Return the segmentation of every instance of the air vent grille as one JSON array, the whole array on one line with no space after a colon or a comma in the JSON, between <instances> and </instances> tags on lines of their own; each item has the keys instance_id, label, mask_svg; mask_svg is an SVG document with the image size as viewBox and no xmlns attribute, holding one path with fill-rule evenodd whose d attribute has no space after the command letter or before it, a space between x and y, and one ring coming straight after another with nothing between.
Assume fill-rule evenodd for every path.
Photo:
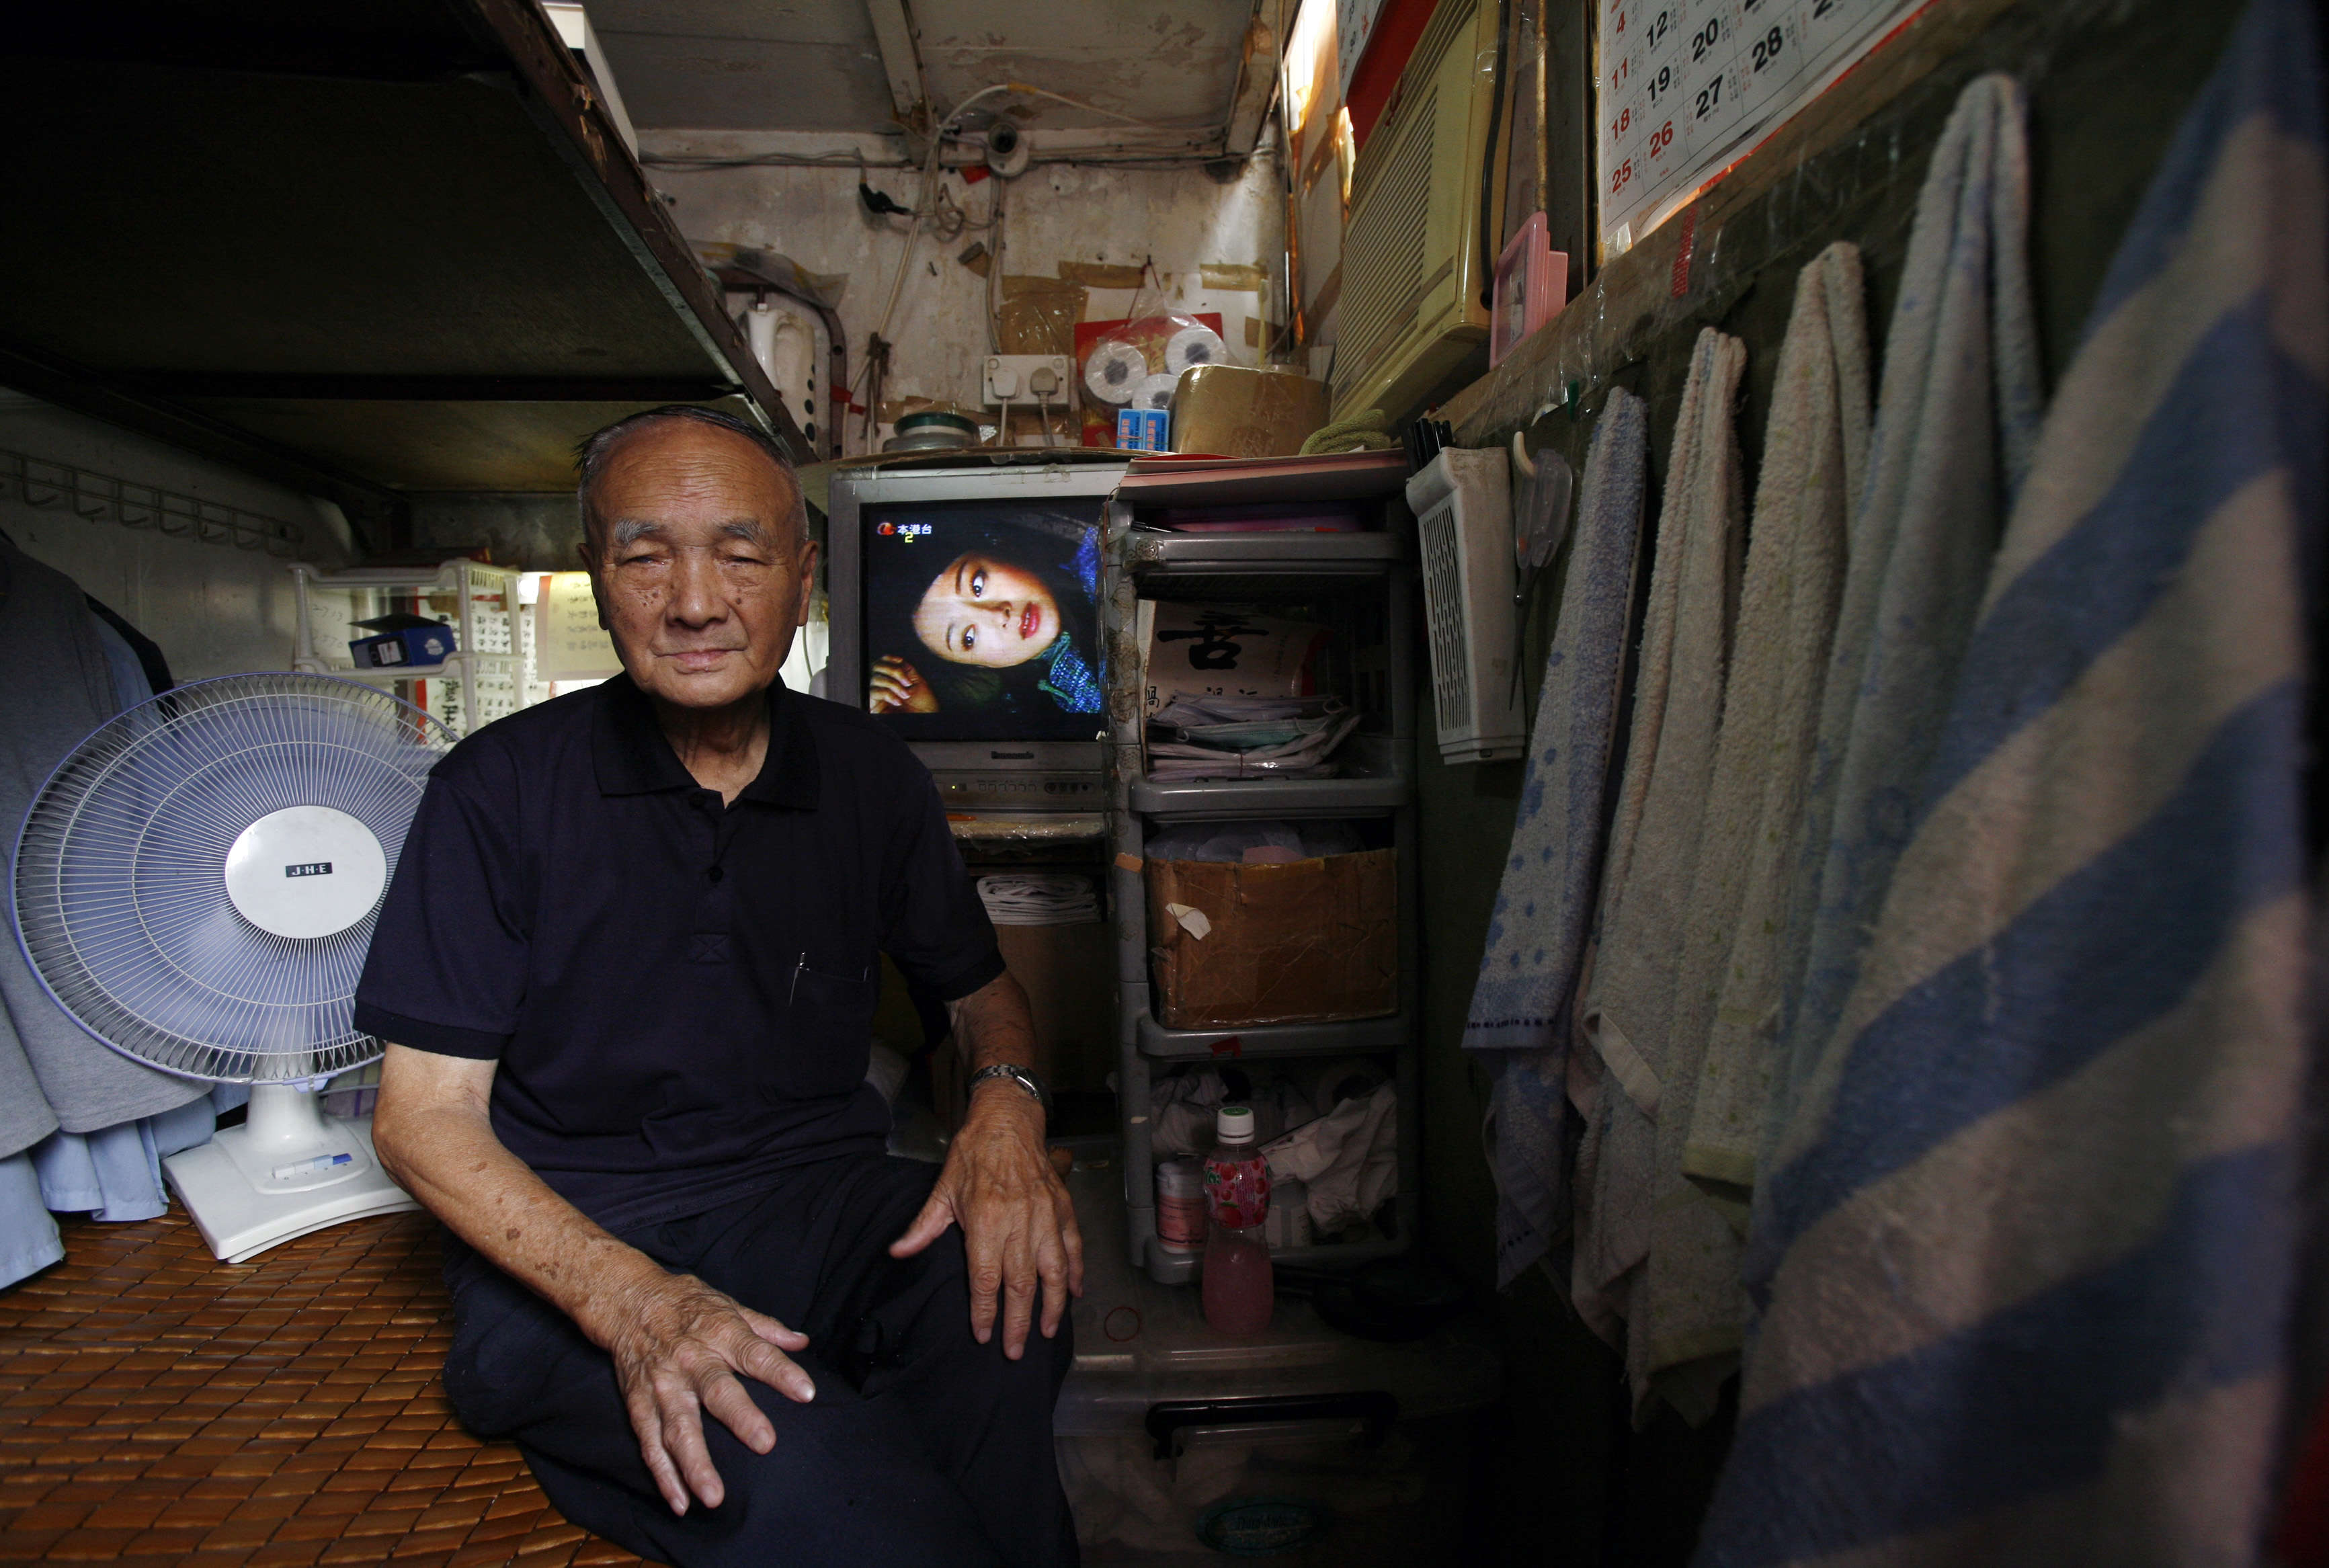
<instances>
[{"instance_id":1,"label":"air vent grille","mask_svg":"<svg viewBox=\"0 0 2329 1568\"><path fill-rule=\"evenodd\" d=\"M1432 658L1435 695L1441 726L1471 722L1470 661L1465 643L1466 610L1458 557L1460 547L1456 524L1456 504L1452 496L1429 508L1418 522Z\"/></svg>"},{"instance_id":2,"label":"air vent grille","mask_svg":"<svg viewBox=\"0 0 2329 1568\"><path fill-rule=\"evenodd\" d=\"M1336 381L1345 385L1357 383L1411 325L1419 304L1429 242L1437 117L1435 90L1427 92L1395 134L1397 139L1377 177L1352 215L1342 269L1345 285Z\"/></svg>"}]
</instances>

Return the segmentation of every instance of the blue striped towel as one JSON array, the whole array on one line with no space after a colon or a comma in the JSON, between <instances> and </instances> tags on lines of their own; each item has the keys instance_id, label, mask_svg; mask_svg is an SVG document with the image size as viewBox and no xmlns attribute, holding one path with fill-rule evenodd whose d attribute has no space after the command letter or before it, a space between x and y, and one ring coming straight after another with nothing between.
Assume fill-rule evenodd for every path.
<instances>
[{"instance_id":1,"label":"blue striped towel","mask_svg":"<svg viewBox=\"0 0 2329 1568\"><path fill-rule=\"evenodd\" d=\"M2173 145L2116 259L2012 515L1864 964L1841 1017L1847 1044L1808 1084L1759 1202L1748 1273L1764 1305L1747 1368L1737 1440L1701 1542L1702 1568L1780 1564L2246 1564L2255 1562L2273 1464L2295 1262L2296 1145L2307 1063L2305 727L2329 425L2322 101L2313 18L2304 0L2256 0Z\"/></svg>"},{"instance_id":2,"label":"blue striped towel","mask_svg":"<svg viewBox=\"0 0 2329 1568\"><path fill-rule=\"evenodd\" d=\"M1543 1256L1567 1223L1568 1164L1566 1073L1576 983L1594 912L1602 845L1606 775L1616 723L1645 487L1647 420L1645 402L1622 388L1612 390L1591 437L1579 514L1527 758L1521 805L1464 1036L1466 1047L1494 1052L1498 1067L1489 1113L1493 1164L1499 1192L1499 1284L1505 1284Z\"/></svg>"}]
</instances>

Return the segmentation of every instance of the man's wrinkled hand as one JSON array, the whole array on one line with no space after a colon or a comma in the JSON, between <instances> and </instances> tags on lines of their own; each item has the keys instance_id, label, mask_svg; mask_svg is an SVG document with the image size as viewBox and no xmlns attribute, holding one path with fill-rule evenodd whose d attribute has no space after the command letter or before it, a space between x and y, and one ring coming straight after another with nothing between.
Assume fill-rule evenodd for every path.
<instances>
[{"instance_id":1,"label":"man's wrinkled hand","mask_svg":"<svg viewBox=\"0 0 2329 1568\"><path fill-rule=\"evenodd\" d=\"M972 1329L982 1345L991 1338L1000 1306L1005 1355L1016 1360L1023 1355L1040 1289L1042 1333L1053 1337L1070 1298L1082 1290L1082 1245L1070 1195L1043 1148L1041 1106L1014 1084L997 1082L981 1085L931 1195L905 1234L889 1249L895 1258L916 1254L942 1235L950 1223L961 1225L967 1261Z\"/></svg>"},{"instance_id":2,"label":"man's wrinkled hand","mask_svg":"<svg viewBox=\"0 0 2329 1568\"><path fill-rule=\"evenodd\" d=\"M775 1446L776 1431L740 1381L752 1377L799 1403L814 1399L811 1378L785 1352L805 1349L808 1338L693 1277L657 1271L657 1276L611 1294L599 1337L610 1355L643 1459L674 1515L687 1513L691 1493L707 1507L718 1507L724 1497L724 1486L711 1460L701 1415L708 1410L754 1453L766 1454Z\"/></svg>"}]
</instances>

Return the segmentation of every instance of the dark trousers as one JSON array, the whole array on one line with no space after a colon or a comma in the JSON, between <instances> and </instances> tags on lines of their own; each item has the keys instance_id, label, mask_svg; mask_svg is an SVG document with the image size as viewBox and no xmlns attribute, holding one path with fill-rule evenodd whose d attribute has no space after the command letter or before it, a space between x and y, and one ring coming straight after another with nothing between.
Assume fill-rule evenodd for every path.
<instances>
[{"instance_id":1,"label":"dark trousers","mask_svg":"<svg viewBox=\"0 0 2329 1568\"><path fill-rule=\"evenodd\" d=\"M1051 1411L1072 1356L1067 1320L1051 1341L1033 1332L1020 1362L1003 1356L1001 1327L981 1346L969 1329L965 1255L957 1229L913 1259L891 1260L886 1252L924 1203L938 1172L930 1166L872 1154L779 1172L758 1195L622 1237L674 1271L688 1272L811 1337L797 1358L816 1384L816 1400L801 1405L750 1378L742 1380L778 1432L771 1453L755 1456L712 1416L703 1418L710 1454L727 1488L723 1504L674 1517L642 1461L609 1360L561 1314L448 1235L447 1272L457 1317L444 1380L456 1413L480 1436L515 1439L549 1498L568 1518L648 1558L686 1568L787 1565L1074 1565L1078 1547L1053 1455Z\"/></svg>"}]
</instances>

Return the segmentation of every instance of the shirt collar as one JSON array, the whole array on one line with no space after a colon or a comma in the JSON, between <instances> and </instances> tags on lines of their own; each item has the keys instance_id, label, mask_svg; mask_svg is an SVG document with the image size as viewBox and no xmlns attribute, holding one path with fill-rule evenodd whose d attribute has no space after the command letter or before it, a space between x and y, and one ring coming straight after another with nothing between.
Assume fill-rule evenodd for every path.
<instances>
[{"instance_id":1,"label":"shirt collar","mask_svg":"<svg viewBox=\"0 0 2329 1568\"><path fill-rule=\"evenodd\" d=\"M652 703L627 675L619 675L594 688L598 698L592 723L592 753L596 780L603 795L618 796L701 788L680 760L656 719ZM791 697L779 678L768 690L770 732L762 770L737 799L806 810L816 809L819 798L819 773L814 741L797 699Z\"/></svg>"}]
</instances>

